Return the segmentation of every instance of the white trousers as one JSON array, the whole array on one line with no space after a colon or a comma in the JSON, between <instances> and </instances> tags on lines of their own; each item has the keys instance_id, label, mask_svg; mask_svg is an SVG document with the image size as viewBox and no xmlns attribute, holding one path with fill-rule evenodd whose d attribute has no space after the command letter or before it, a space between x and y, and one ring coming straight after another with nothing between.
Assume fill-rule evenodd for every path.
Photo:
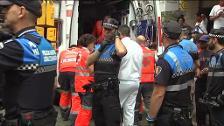
<instances>
[{"instance_id":1,"label":"white trousers","mask_svg":"<svg viewBox=\"0 0 224 126\"><path fill-rule=\"evenodd\" d=\"M120 80L119 89L119 95L121 106L123 110L123 126L133 126L134 124L134 117L135 109L136 99L138 92L139 85L139 81L124 81Z\"/></svg>"}]
</instances>

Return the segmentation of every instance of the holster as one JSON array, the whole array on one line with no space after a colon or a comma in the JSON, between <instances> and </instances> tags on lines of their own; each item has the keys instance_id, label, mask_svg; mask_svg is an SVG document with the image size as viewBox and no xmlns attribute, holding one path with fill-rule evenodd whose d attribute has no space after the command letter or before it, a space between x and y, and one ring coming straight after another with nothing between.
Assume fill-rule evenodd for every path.
<instances>
[{"instance_id":1,"label":"holster","mask_svg":"<svg viewBox=\"0 0 224 126\"><path fill-rule=\"evenodd\" d=\"M222 106L224 105L219 103L221 102L222 103L223 101L222 102L220 101L218 101L218 97L221 95L219 95L216 97L212 97L207 94L206 93L204 97L199 99L199 102L209 107L210 108L218 108Z\"/></svg>"},{"instance_id":2,"label":"holster","mask_svg":"<svg viewBox=\"0 0 224 126\"><path fill-rule=\"evenodd\" d=\"M119 85L119 80L116 78L108 78L108 79L102 82L96 83L92 85L92 89L95 91L101 90L105 90L114 89L118 87Z\"/></svg>"},{"instance_id":3,"label":"holster","mask_svg":"<svg viewBox=\"0 0 224 126\"><path fill-rule=\"evenodd\" d=\"M192 112L192 108L188 107L190 108L185 108L169 107L162 107L162 112L169 113L171 113L173 121L171 121L177 125L174 126L178 125L176 126L191 126L191 122L192 116L191 118Z\"/></svg>"}]
</instances>

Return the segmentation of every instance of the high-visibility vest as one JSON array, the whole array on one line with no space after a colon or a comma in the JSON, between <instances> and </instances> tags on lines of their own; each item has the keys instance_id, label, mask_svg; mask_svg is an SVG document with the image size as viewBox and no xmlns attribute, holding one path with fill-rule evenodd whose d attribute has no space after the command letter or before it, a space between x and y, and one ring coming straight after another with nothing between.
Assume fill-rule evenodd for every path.
<instances>
[{"instance_id":1,"label":"high-visibility vest","mask_svg":"<svg viewBox=\"0 0 224 126\"><path fill-rule=\"evenodd\" d=\"M142 46L141 45L143 52L143 58L142 69L141 78L141 82L154 82L155 65L155 51L149 49L149 48Z\"/></svg>"},{"instance_id":2,"label":"high-visibility vest","mask_svg":"<svg viewBox=\"0 0 224 126\"><path fill-rule=\"evenodd\" d=\"M83 86L90 83L90 82L94 80L92 74L90 74L91 71L90 70L86 65L87 59L90 53L88 49L83 47L79 49L80 54L80 58L76 64L75 69L75 92L85 92L85 89L84 91Z\"/></svg>"},{"instance_id":3,"label":"high-visibility vest","mask_svg":"<svg viewBox=\"0 0 224 126\"><path fill-rule=\"evenodd\" d=\"M83 51L79 49L81 48L75 47L71 48L70 48L61 52L59 59L59 72L75 72L75 68L81 58L81 54L82 52L80 51Z\"/></svg>"}]
</instances>

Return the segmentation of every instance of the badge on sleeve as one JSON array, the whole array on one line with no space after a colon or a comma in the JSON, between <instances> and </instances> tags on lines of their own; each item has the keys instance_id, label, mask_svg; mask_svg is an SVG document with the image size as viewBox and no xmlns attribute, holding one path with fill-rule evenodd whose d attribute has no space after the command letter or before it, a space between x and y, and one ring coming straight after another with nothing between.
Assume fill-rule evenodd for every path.
<instances>
[{"instance_id":1,"label":"badge on sleeve","mask_svg":"<svg viewBox=\"0 0 224 126\"><path fill-rule=\"evenodd\" d=\"M0 49L4 48L4 43L2 42L0 42Z\"/></svg>"},{"instance_id":2,"label":"badge on sleeve","mask_svg":"<svg viewBox=\"0 0 224 126\"><path fill-rule=\"evenodd\" d=\"M155 76L158 76L162 70L163 69L159 66L156 67Z\"/></svg>"},{"instance_id":3,"label":"badge on sleeve","mask_svg":"<svg viewBox=\"0 0 224 126\"><path fill-rule=\"evenodd\" d=\"M210 63L210 67L215 67L217 60L216 62L216 57L214 55L211 59Z\"/></svg>"}]
</instances>

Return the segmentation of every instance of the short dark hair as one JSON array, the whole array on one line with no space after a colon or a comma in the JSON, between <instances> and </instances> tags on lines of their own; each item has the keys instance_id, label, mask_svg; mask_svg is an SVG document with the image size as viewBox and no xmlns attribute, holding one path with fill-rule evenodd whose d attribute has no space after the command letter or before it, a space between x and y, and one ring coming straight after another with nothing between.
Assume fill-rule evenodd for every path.
<instances>
[{"instance_id":1,"label":"short dark hair","mask_svg":"<svg viewBox=\"0 0 224 126\"><path fill-rule=\"evenodd\" d=\"M185 21L184 15L179 16L177 19L177 21L178 23L181 18L183 21L184 23Z\"/></svg>"},{"instance_id":2,"label":"short dark hair","mask_svg":"<svg viewBox=\"0 0 224 126\"><path fill-rule=\"evenodd\" d=\"M212 29L209 35L210 37L214 37L217 38L219 44L224 45L224 27L223 27L219 29Z\"/></svg>"},{"instance_id":3,"label":"short dark hair","mask_svg":"<svg viewBox=\"0 0 224 126\"><path fill-rule=\"evenodd\" d=\"M128 25L121 25L118 29L118 30L122 35L126 36L130 36L130 29Z\"/></svg>"},{"instance_id":4,"label":"short dark hair","mask_svg":"<svg viewBox=\"0 0 224 126\"><path fill-rule=\"evenodd\" d=\"M77 44L79 46L87 47L90 43L97 41L96 40L95 36L94 36L91 34L85 34L81 35L81 36L78 41Z\"/></svg>"}]
</instances>

